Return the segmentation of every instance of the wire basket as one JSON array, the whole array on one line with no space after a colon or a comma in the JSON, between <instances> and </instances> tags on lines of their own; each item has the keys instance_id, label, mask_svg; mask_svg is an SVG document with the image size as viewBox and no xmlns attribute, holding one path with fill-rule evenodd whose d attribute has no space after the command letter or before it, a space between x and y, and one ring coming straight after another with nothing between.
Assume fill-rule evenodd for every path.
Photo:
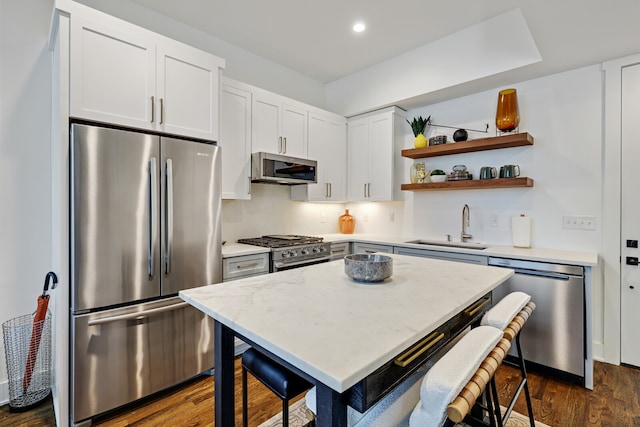
<instances>
[{"instance_id":1,"label":"wire basket","mask_svg":"<svg viewBox=\"0 0 640 427\"><path fill-rule=\"evenodd\" d=\"M26 315L11 319L2 324L9 388L9 408L13 413L27 410L44 400L51 393L51 313L47 310L45 319L34 323L34 315ZM39 341L32 339L39 336ZM31 369L27 368L28 361Z\"/></svg>"}]
</instances>

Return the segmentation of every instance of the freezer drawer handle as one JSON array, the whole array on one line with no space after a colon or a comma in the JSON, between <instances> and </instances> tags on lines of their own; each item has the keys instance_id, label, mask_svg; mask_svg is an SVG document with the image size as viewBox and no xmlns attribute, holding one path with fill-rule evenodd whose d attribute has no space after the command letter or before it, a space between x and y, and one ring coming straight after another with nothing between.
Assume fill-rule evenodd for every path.
<instances>
[{"instance_id":1,"label":"freezer drawer handle","mask_svg":"<svg viewBox=\"0 0 640 427\"><path fill-rule=\"evenodd\" d=\"M165 252L164 256L165 274L170 274L171 270L171 263L173 240L173 225L174 220L173 207L173 203L174 199L173 194L173 176L172 159L167 159L165 169L165 178L166 182L165 189L166 193L165 198Z\"/></svg>"},{"instance_id":2,"label":"freezer drawer handle","mask_svg":"<svg viewBox=\"0 0 640 427\"><path fill-rule=\"evenodd\" d=\"M397 365L401 367L405 367L437 343L444 338L444 333L435 331L431 334L419 342L413 347L395 359L394 362Z\"/></svg>"},{"instance_id":3,"label":"freezer drawer handle","mask_svg":"<svg viewBox=\"0 0 640 427\"><path fill-rule=\"evenodd\" d=\"M137 320L167 312L177 310L189 306L189 303L185 302L181 302L179 303L162 307L122 315L118 315L89 321L87 326L97 326L120 321L129 320Z\"/></svg>"},{"instance_id":4,"label":"freezer drawer handle","mask_svg":"<svg viewBox=\"0 0 640 427\"><path fill-rule=\"evenodd\" d=\"M157 244L157 183L156 162L156 158L152 157L149 161L148 171L149 175L149 227L148 234L149 238L148 245L148 276L153 279L154 273L154 268L155 248Z\"/></svg>"},{"instance_id":5,"label":"freezer drawer handle","mask_svg":"<svg viewBox=\"0 0 640 427\"><path fill-rule=\"evenodd\" d=\"M490 302L490 298L484 298L482 299L477 301L466 309L464 310L464 314L468 316L472 316L476 314L479 310L489 302Z\"/></svg>"}]
</instances>

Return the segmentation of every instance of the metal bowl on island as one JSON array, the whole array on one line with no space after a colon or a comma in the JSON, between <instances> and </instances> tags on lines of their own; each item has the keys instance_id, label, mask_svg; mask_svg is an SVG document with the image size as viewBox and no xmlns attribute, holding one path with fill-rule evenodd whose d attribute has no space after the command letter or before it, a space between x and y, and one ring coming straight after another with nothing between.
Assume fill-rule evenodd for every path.
<instances>
[{"instance_id":1,"label":"metal bowl on island","mask_svg":"<svg viewBox=\"0 0 640 427\"><path fill-rule=\"evenodd\" d=\"M379 282L383 281L391 276L393 271L393 259L389 256L377 254L353 254L345 256L344 260L345 264L345 274L355 281L364 282Z\"/></svg>"}]
</instances>

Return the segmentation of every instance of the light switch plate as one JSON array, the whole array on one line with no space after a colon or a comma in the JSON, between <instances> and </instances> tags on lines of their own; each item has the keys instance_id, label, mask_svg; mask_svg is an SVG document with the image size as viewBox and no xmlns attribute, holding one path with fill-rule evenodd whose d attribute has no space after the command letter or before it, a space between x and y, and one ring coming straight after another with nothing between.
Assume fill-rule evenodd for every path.
<instances>
[{"instance_id":1,"label":"light switch plate","mask_svg":"<svg viewBox=\"0 0 640 427\"><path fill-rule=\"evenodd\" d=\"M596 230L596 220L594 216L563 216L563 228L566 229L589 230Z\"/></svg>"}]
</instances>

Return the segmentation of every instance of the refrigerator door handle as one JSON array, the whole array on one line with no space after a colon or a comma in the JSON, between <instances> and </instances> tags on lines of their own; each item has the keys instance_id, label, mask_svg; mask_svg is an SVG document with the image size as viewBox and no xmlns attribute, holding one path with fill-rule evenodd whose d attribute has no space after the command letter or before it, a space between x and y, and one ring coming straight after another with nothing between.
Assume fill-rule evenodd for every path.
<instances>
[{"instance_id":1,"label":"refrigerator door handle","mask_svg":"<svg viewBox=\"0 0 640 427\"><path fill-rule=\"evenodd\" d=\"M157 244L157 175L157 169L156 158L152 157L149 161L148 171L149 175L149 224L148 259L148 272L149 278L153 278L154 274L154 268L155 248Z\"/></svg>"},{"instance_id":2,"label":"refrigerator door handle","mask_svg":"<svg viewBox=\"0 0 640 427\"><path fill-rule=\"evenodd\" d=\"M184 308L190 305L186 302L178 303L162 307L126 314L107 317L104 318L91 320L87 322L88 326L97 326L120 321L131 320L138 320L155 315Z\"/></svg>"},{"instance_id":3,"label":"refrigerator door handle","mask_svg":"<svg viewBox=\"0 0 640 427\"><path fill-rule=\"evenodd\" d=\"M173 176L172 159L167 159L165 169L165 178L166 182L165 189L166 193L165 200L165 251L164 258L165 274L170 274L171 270L171 262L173 239L173 221L174 217L173 212Z\"/></svg>"}]
</instances>

